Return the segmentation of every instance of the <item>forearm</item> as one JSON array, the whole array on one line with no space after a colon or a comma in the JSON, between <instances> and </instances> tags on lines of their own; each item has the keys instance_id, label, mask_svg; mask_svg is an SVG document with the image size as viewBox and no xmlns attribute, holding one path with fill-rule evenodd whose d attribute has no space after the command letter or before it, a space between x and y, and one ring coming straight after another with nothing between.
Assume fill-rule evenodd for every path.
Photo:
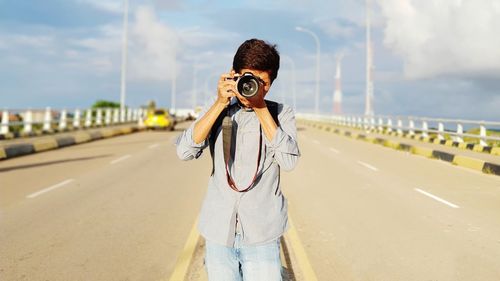
<instances>
[{"instance_id":1,"label":"forearm","mask_svg":"<svg viewBox=\"0 0 500 281\"><path fill-rule=\"evenodd\" d=\"M271 141L274 137L276 133L278 127L267 107L268 106L265 106L261 108L254 108L254 112L255 112L258 118L267 140Z\"/></svg>"},{"instance_id":2,"label":"forearm","mask_svg":"<svg viewBox=\"0 0 500 281\"><path fill-rule=\"evenodd\" d=\"M224 109L226 105L217 101L210 107L210 108L202 118L196 122L193 131L193 141L198 144L204 141L208 136L210 132L213 125L218 117Z\"/></svg>"}]
</instances>

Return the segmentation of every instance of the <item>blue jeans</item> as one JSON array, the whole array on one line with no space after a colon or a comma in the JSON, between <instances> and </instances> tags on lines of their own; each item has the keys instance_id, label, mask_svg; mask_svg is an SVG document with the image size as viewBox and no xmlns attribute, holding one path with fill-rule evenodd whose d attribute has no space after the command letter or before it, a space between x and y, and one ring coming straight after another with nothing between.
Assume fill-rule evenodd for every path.
<instances>
[{"instance_id":1,"label":"blue jeans","mask_svg":"<svg viewBox=\"0 0 500 281\"><path fill-rule=\"evenodd\" d=\"M234 247L228 247L210 242L206 240L205 264L207 271L209 281L281 281L280 240L279 238L263 245L255 246L240 246L241 239L241 235L236 235Z\"/></svg>"}]
</instances>

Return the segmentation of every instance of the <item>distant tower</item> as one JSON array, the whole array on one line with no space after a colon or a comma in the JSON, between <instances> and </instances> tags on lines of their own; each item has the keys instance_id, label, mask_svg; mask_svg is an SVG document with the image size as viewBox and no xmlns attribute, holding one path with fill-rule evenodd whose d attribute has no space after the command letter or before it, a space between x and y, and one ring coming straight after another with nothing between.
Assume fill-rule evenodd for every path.
<instances>
[{"instance_id":1,"label":"distant tower","mask_svg":"<svg viewBox=\"0 0 500 281\"><path fill-rule=\"evenodd\" d=\"M366 87L365 110L365 115L370 116L374 116L374 108L373 104L374 98L373 69L373 52L371 39L370 22L370 6L371 0L366 0Z\"/></svg>"},{"instance_id":2,"label":"distant tower","mask_svg":"<svg viewBox=\"0 0 500 281\"><path fill-rule=\"evenodd\" d=\"M344 54L340 54L336 56L336 66L335 85L335 89L333 97L333 113L337 115L343 114L342 113L342 100L341 79L341 62Z\"/></svg>"}]
</instances>

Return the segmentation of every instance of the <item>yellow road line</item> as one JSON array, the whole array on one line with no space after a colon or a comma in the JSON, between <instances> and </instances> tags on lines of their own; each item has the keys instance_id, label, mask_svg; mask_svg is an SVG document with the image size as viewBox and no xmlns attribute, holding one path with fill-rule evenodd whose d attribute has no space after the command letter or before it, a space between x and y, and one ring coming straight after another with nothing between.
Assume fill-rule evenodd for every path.
<instances>
[{"instance_id":1,"label":"yellow road line","mask_svg":"<svg viewBox=\"0 0 500 281\"><path fill-rule=\"evenodd\" d=\"M302 244L299 237L289 213L288 220L290 227L287 234L284 234L287 236L287 240L290 241L291 247L298 264L301 272L305 281L316 281L318 280L315 273L307 256L305 249Z\"/></svg>"},{"instance_id":2,"label":"yellow road line","mask_svg":"<svg viewBox=\"0 0 500 281\"><path fill-rule=\"evenodd\" d=\"M173 272L168 280L171 281L184 281L186 275L190 264L194 254L199 237L199 232L198 234L197 226L198 218L197 218L192 228L188 238L182 251L178 259L174 268L174 272Z\"/></svg>"}]
</instances>

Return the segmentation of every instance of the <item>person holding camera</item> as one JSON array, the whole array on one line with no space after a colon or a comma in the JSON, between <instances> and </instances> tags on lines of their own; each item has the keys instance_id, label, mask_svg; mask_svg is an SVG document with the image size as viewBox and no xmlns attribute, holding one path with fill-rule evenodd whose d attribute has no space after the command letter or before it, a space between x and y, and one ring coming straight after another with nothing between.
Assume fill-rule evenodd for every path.
<instances>
[{"instance_id":1,"label":"person holding camera","mask_svg":"<svg viewBox=\"0 0 500 281\"><path fill-rule=\"evenodd\" d=\"M231 73L221 75L218 84L216 101L207 109L202 112L197 120L181 134L177 141L177 154L181 160L198 159L205 148L209 147L212 158L212 172L209 179L207 191L200 213L198 229L206 241L205 264L209 281L281 281L280 238L288 227L287 202L281 191L280 178L280 170L290 171L294 168L300 155L298 146L294 112L289 106L264 99L278 73L280 57L275 45L256 39L251 39L244 42L238 49L234 57Z\"/></svg>"}]
</instances>

